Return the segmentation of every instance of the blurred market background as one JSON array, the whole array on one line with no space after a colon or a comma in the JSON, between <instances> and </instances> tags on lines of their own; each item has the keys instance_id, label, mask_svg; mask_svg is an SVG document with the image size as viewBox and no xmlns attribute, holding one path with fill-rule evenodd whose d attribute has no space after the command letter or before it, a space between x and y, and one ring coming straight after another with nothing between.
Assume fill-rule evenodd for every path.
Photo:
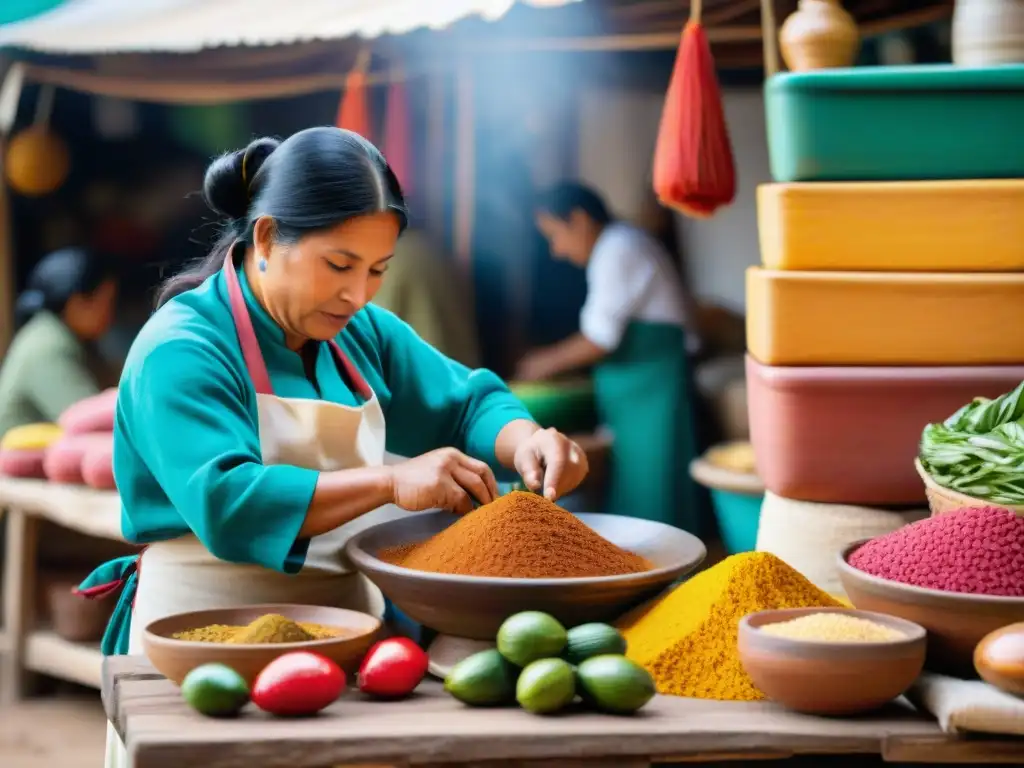
<instances>
[{"instance_id":1,"label":"blurred market background","mask_svg":"<svg viewBox=\"0 0 1024 768\"><path fill-rule=\"evenodd\" d=\"M701 347L694 358L702 447L747 436L743 359L744 270L759 261L754 188L770 179L762 91L762 20L757 0L704 0L704 20L715 53L738 175L736 202L708 220L683 219L658 205L651 190L651 161L664 96L688 7L672 0L419 0L290 0L0 0L0 136L4 151L0 206L0 356L13 335L12 302L40 258L64 246L86 245L113 258L122 287L115 325L100 345L113 377L151 308L154 288L163 276L202 254L214 234L198 192L207 161L260 135L284 136L311 125L338 124L345 111L365 106L365 131L386 153L406 186L414 217L414 235L402 246L420 255L382 298L450 355L510 377L524 351L576 333L585 291L584 272L549 258L546 243L534 227L531 202L537 190L564 178L576 178L602 192L616 216L635 222L662 239L700 305ZM16 705L0 702L0 766L6 768L99 766L103 750L104 720L95 689L95 656L60 638L37 649L36 668L52 672L32 680L34 697ZM950 0L846 0L864 39L858 64L949 61ZM46 523L31 565L40 617L73 637L94 633L98 621L65 598L68 584L126 546L83 525ZM554 408L545 419L589 437L599 455L602 437L596 422ZM584 498L600 498L602 475L599 463ZM779 20L796 10L795 0L776 2Z\"/></svg>"}]
</instances>

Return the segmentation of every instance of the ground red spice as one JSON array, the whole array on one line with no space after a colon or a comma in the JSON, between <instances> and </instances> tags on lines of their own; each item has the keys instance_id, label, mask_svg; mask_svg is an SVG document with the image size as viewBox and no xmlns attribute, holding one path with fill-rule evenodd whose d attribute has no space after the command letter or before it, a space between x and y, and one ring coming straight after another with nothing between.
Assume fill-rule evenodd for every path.
<instances>
[{"instance_id":1,"label":"ground red spice","mask_svg":"<svg viewBox=\"0 0 1024 768\"><path fill-rule=\"evenodd\" d=\"M441 573L495 577L526 578L564 578L604 576L637 573L653 569L654 565L642 557L619 548L596 533L573 515L541 496L531 493L513 492L467 514L444 531L421 543L382 550L376 555L385 562L416 570Z\"/></svg>"},{"instance_id":2,"label":"ground red spice","mask_svg":"<svg viewBox=\"0 0 1024 768\"><path fill-rule=\"evenodd\" d=\"M1024 520L1008 510L994 507L967 508L919 521L866 543L849 556L850 565L869 574L905 584L951 592L1018 597L1024 596Z\"/></svg>"}]
</instances>

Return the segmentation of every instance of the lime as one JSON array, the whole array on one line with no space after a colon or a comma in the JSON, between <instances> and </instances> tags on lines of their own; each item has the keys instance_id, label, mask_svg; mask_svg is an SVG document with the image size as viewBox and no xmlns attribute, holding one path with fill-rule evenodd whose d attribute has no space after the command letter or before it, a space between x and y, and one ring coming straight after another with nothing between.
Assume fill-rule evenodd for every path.
<instances>
[{"instance_id":1,"label":"lime","mask_svg":"<svg viewBox=\"0 0 1024 768\"><path fill-rule=\"evenodd\" d=\"M535 714L545 714L557 712L572 702L576 694L575 674L571 665L562 659L554 658L547 658L532 662L521 672L516 688L516 700L526 710Z\"/></svg>"},{"instance_id":2,"label":"lime","mask_svg":"<svg viewBox=\"0 0 1024 768\"><path fill-rule=\"evenodd\" d=\"M541 612L529 611L516 614L508 618L500 627L497 636L497 648L505 659L521 668L536 660L559 656L565 648L567 640L567 631L554 617Z\"/></svg>"},{"instance_id":3,"label":"lime","mask_svg":"<svg viewBox=\"0 0 1024 768\"><path fill-rule=\"evenodd\" d=\"M565 658L572 663L578 665L587 659L595 656L611 654L618 655L624 655L626 651L626 642L623 636L612 626L601 623L588 623L570 629L567 634L567 643L565 651Z\"/></svg>"},{"instance_id":4,"label":"lime","mask_svg":"<svg viewBox=\"0 0 1024 768\"><path fill-rule=\"evenodd\" d=\"M627 714L635 712L645 705L656 693L655 683L647 670L623 656L610 654L593 657L582 662L578 667L576 676L581 689L581 698L589 705L601 711L616 714Z\"/></svg>"},{"instance_id":5,"label":"lime","mask_svg":"<svg viewBox=\"0 0 1024 768\"><path fill-rule=\"evenodd\" d=\"M492 706L508 704L514 701L517 670L509 664L497 650L492 649L476 653L457 663L449 672L444 682L444 689L456 699L471 706Z\"/></svg>"},{"instance_id":6,"label":"lime","mask_svg":"<svg viewBox=\"0 0 1024 768\"><path fill-rule=\"evenodd\" d=\"M184 700L194 709L204 715L212 717L233 717L248 703L250 696L248 685L242 676L226 665L212 663L202 665L191 670L182 681L181 690Z\"/></svg>"}]
</instances>

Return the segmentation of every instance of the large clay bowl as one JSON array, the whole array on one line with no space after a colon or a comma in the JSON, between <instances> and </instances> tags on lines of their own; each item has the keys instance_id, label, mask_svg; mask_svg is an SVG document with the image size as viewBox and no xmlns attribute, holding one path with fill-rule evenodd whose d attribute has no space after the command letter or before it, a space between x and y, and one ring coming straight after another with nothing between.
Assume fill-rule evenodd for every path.
<instances>
[{"instance_id":1,"label":"large clay bowl","mask_svg":"<svg viewBox=\"0 0 1024 768\"><path fill-rule=\"evenodd\" d=\"M757 688L774 701L795 711L820 715L850 715L878 709L907 690L921 672L926 655L926 632L921 626L892 616L840 608L808 608L764 611L745 616L739 624L738 647L742 664ZM825 642L772 636L761 631L761 627L815 613L843 613L890 627L902 633L905 639L882 642Z\"/></svg>"},{"instance_id":2,"label":"large clay bowl","mask_svg":"<svg viewBox=\"0 0 1024 768\"><path fill-rule=\"evenodd\" d=\"M644 573L603 577L560 579L516 579L437 574L406 569L383 562L375 556L381 549L422 541L445 529L459 518L447 512L427 512L382 523L357 534L346 546L347 557L402 611L417 622L445 634L492 642L500 625L510 615L523 610L544 610L570 626L592 621L608 621L655 594L696 567L707 553L703 544L695 536L666 524L614 515L578 514L578 518L601 536L623 548L648 558L657 568Z\"/></svg>"},{"instance_id":3,"label":"large clay bowl","mask_svg":"<svg viewBox=\"0 0 1024 768\"><path fill-rule=\"evenodd\" d=\"M143 647L145 654L156 669L179 686L190 670L207 663L222 663L237 671L251 685L257 674L276 658L286 653L299 650L313 651L334 661L349 672L354 671L381 629L381 622L369 614L337 608L287 604L267 604L235 608L213 609L178 614L149 623L143 634ZM344 630L344 635L338 638L294 643L240 645L176 640L171 636L179 632L216 624L243 626L266 614L278 614L297 622L319 624Z\"/></svg>"},{"instance_id":4,"label":"large clay bowl","mask_svg":"<svg viewBox=\"0 0 1024 768\"><path fill-rule=\"evenodd\" d=\"M867 540L853 543L839 554L837 566L842 584L850 601L856 608L896 616L919 624L927 630L929 638L926 665L930 670L968 677L974 676L973 655L976 644L990 632L1012 623L1024 621L1024 598L979 595L941 591L907 585L872 576L848 564L848 557Z\"/></svg>"}]
</instances>

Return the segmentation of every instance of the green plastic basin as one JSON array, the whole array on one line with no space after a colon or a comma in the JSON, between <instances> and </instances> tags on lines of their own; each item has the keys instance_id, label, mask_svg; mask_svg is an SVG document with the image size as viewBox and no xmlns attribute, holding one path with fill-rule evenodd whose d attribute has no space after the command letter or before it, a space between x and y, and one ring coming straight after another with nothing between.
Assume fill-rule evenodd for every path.
<instances>
[{"instance_id":1,"label":"green plastic basin","mask_svg":"<svg viewBox=\"0 0 1024 768\"><path fill-rule=\"evenodd\" d=\"M590 380L575 380L563 382L511 382L509 388L523 404L537 423L544 427L552 427L564 433L589 433L596 429L598 422L593 385Z\"/></svg>"},{"instance_id":2,"label":"green plastic basin","mask_svg":"<svg viewBox=\"0 0 1024 768\"><path fill-rule=\"evenodd\" d=\"M777 182L818 181L974 179L1024 178L1024 65L966 68L944 65L891 67L864 67L778 74L764 84L771 174Z\"/></svg>"}]
</instances>

